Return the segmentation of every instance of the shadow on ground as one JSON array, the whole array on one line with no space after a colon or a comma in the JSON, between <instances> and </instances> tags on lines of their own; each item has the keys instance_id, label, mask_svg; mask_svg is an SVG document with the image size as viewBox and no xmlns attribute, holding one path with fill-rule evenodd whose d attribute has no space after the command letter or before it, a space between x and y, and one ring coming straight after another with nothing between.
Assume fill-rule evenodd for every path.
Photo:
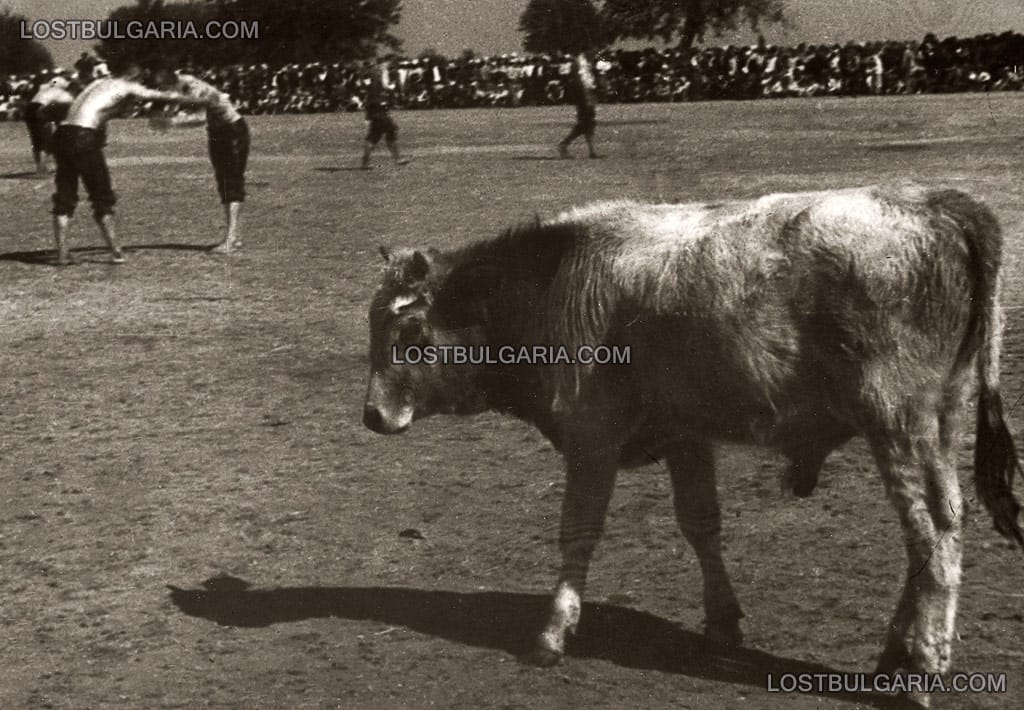
<instances>
[{"instance_id":1,"label":"shadow on ground","mask_svg":"<svg viewBox=\"0 0 1024 710\"><path fill-rule=\"evenodd\" d=\"M34 171L28 171L12 172L0 174L0 179L28 179L37 180L52 179L52 173L41 174L33 170Z\"/></svg>"},{"instance_id":2,"label":"shadow on ground","mask_svg":"<svg viewBox=\"0 0 1024 710\"><path fill-rule=\"evenodd\" d=\"M182 589L170 585L171 601L184 613L226 626L254 628L315 618L333 617L357 620L372 620L409 629L470 646L498 649L520 657L531 651L535 632L544 624L550 602L549 596L492 592L467 593L379 587L301 587L253 590L246 581L227 575L206 580L200 589ZM702 635L684 630L660 617L611 604L585 603L578 633L569 644L568 656L605 660L623 667L674 673L710 680L766 688L767 673L837 673L834 668L744 648L726 651L710 648ZM891 709L912 707L898 697L872 693L847 693L830 696L878 708Z\"/></svg>"},{"instance_id":3,"label":"shadow on ground","mask_svg":"<svg viewBox=\"0 0 1024 710\"><path fill-rule=\"evenodd\" d=\"M605 126L653 125L670 123L670 119L660 118L640 118L632 119L628 118L607 120L599 116L599 128ZM562 126L567 128L573 125L575 118L571 110L565 114L564 119L545 119L530 121L530 125L537 126Z\"/></svg>"},{"instance_id":4,"label":"shadow on ground","mask_svg":"<svg viewBox=\"0 0 1024 710\"><path fill-rule=\"evenodd\" d=\"M0 253L0 261L11 261L33 265L56 266L53 248L35 250ZM186 244L166 243L123 247L123 251L127 254L146 251L186 251L203 252L210 251L215 244L196 245ZM109 251L101 247L82 247L68 250L78 264L96 263L109 263Z\"/></svg>"}]
</instances>

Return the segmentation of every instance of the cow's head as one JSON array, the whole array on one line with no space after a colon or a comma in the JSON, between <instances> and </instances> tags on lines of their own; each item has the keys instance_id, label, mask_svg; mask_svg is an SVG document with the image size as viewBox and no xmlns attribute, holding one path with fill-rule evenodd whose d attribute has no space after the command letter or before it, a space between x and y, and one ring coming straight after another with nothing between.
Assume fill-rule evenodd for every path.
<instances>
[{"instance_id":1,"label":"cow's head","mask_svg":"<svg viewBox=\"0 0 1024 710\"><path fill-rule=\"evenodd\" d=\"M436 305L446 274L435 253L409 250L391 251L382 247L381 252L385 260L383 279L370 307L370 376L363 417L364 425L378 433L391 434L404 432L414 419L437 413L468 414L482 411L485 407L482 393L474 386L472 367L467 365L410 363L414 358L405 356L411 345L423 352L429 346L468 344L471 334L465 329L456 329Z\"/></svg>"}]
</instances>

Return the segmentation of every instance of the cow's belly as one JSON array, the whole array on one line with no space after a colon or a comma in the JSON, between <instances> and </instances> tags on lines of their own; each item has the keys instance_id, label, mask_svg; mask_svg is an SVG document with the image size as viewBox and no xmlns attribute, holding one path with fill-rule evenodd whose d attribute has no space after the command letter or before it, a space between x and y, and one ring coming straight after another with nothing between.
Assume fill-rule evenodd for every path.
<instances>
[{"instance_id":1,"label":"cow's belly","mask_svg":"<svg viewBox=\"0 0 1024 710\"><path fill-rule=\"evenodd\" d=\"M649 412L648 423L638 429L622 448L620 456L620 465L625 468L645 465L662 460L672 445L689 440L755 445L773 449L791 457L805 451L831 450L840 442L856 434L856 427L820 401L808 402L801 407L790 407L786 411L774 410L755 411L740 408L733 410L706 408L702 410L694 406L684 413L658 408Z\"/></svg>"}]
</instances>

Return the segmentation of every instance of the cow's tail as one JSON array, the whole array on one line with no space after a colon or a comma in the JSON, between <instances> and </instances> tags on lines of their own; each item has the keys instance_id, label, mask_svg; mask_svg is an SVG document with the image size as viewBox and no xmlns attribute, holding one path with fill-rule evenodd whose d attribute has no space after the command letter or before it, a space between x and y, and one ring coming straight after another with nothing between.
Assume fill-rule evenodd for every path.
<instances>
[{"instance_id":1,"label":"cow's tail","mask_svg":"<svg viewBox=\"0 0 1024 710\"><path fill-rule=\"evenodd\" d=\"M930 196L930 206L940 214L956 223L966 242L970 257L974 286L968 330L958 358L965 364L977 352L976 364L979 384L974 465L976 493L993 518L995 529L1004 536L1015 541L1024 549L1024 539L1018 519L1021 507L1012 490L1014 476L1020 468L1014 442L1005 421L999 386L999 362L1003 325L1003 316L999 300L1002 235L997 219L988 208L961 192L951 190L934 193Z\"/></svg>"}]
</instances>

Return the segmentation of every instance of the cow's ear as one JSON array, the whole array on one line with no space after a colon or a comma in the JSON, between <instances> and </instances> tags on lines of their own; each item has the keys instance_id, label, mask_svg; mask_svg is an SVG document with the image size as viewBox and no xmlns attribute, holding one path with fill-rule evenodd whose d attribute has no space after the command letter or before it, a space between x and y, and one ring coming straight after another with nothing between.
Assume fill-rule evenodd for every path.
<instances>
[{"instance_id":1,"label":"cow's ear","mask_svg":"<svg viewBox=\"0 0 1024 710\"><path fill-rule=\"evenodd\" d=\"M417 250L413 252L405 271L404 275L407 283L415 283L424 281L430 272L433 262L432 257L421 251Z\"/></svg>"},{"instance_id":2,"label":"cow's ear","mask_svg":"<svg viewBox=\"0 0 1024 710\"><path fill-rule=\"evenodd\" d=\"M379 246L379 251L381 255L386 263L391 261L392 255L392 251L389 247L382 245Z\"/></svg>"}]
</instances>

